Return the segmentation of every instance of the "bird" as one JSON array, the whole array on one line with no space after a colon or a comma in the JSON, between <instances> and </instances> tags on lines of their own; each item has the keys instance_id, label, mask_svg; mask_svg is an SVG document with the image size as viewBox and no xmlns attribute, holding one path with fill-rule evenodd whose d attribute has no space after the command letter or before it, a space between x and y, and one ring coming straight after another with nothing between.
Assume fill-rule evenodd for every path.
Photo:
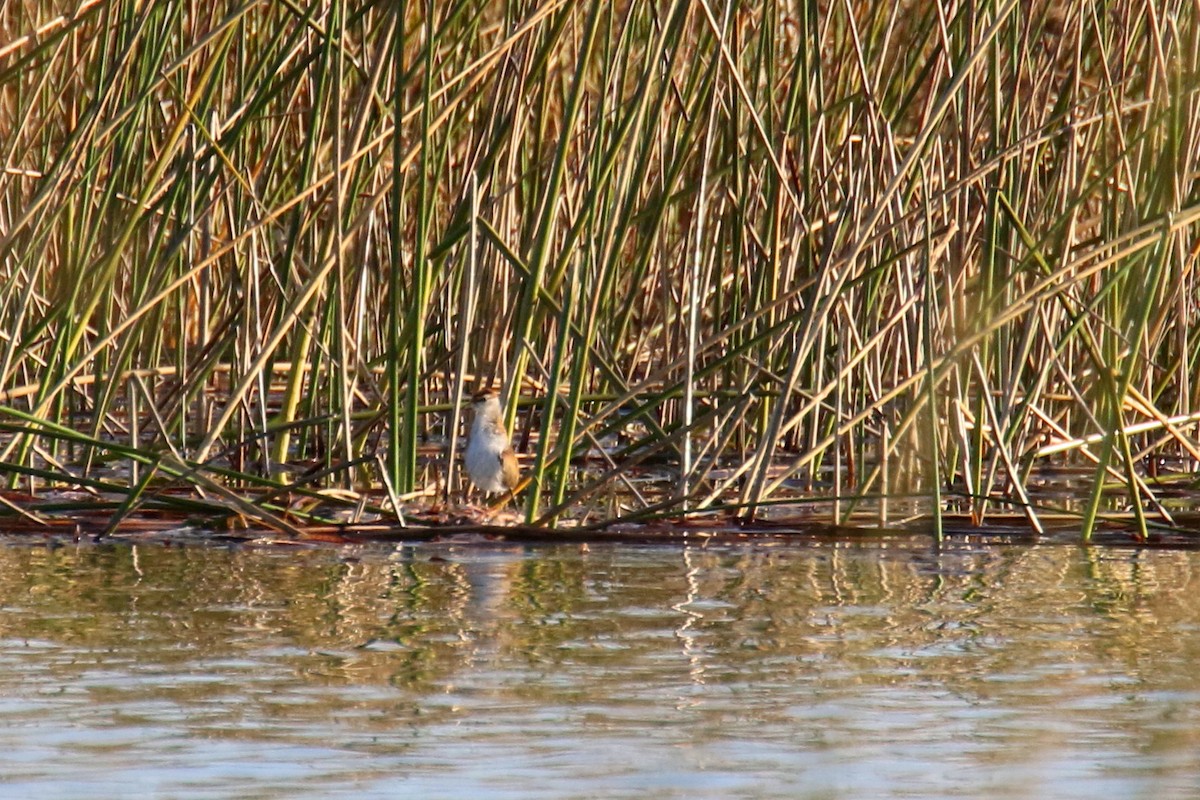
<instances>
[{"instance_id":1,"label":"bird","mask_svg":"<svg viewBox=\"0 0 1200 800\"><path fill-rule=\"evenodd\" d=\"M464 457L466 471L472 483L486 494L511 491L516 487L520 476L517 458L511 446L509 436L504 426L498 395L494 390L484 390L472 396L473 421Z\"/></svg>"}]
</instances>

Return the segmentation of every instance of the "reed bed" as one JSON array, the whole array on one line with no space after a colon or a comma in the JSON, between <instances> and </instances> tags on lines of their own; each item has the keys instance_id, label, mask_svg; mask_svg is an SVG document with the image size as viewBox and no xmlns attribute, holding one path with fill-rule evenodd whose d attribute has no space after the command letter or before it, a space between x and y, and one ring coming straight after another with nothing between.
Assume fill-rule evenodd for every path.
<instances>
[{"instance_id":1,"label":"reed bed","mask_svg":"<svg viewBox=\"0 0 1200 800\"><path fill-rule=\"evenodd\" d=\"M803 506L839 521L867 512L884 521L906 513L962 513L981 525L995 509L1017 510L1035 533L1047 512L1077 513L1085 539L1106 515L1128 511L1139 531L1173 523L1171 498L1192 483L1200 459L1196 305L1199 8L1181 0L1122 2L660 2L166 2L159 0L8 3L0 7L0 458L9 512L35 516L46 492L112 507L112 526L141 508L242 518L292 532L341 514L395 513L460 492L452 458L463 428L456 406L475 387L500 384L529 482L519 497L527 524L597 524L688 514L768 515ZM1069 467L1086 476L1072 498L1046 492L1048 470Z\"/></svg>"}]
</instances>

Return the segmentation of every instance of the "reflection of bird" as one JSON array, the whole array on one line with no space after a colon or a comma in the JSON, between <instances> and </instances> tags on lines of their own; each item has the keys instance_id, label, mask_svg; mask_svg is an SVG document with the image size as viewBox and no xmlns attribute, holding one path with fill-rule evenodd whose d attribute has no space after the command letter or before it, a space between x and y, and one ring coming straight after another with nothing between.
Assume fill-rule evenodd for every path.
<instances>
[{"instance_id":1,"label":"reflection of bird","mask_svg":"<svg viewBox=\"0 0 1200 800\"><path fill-rule=\"evenodd\" d=\"M472 399L474 418L464 458L467 473L473 484L486 493L509 492L517 485L519 478L519 465L503 423L501 409L496 392L488 390L475 394Z\"/></svg>"}]
</instances>

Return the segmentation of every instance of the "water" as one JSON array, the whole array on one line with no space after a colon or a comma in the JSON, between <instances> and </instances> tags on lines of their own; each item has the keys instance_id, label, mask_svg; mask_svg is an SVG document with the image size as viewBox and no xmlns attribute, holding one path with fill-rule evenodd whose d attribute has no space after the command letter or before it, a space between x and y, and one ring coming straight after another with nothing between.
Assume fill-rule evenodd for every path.
<instances>
[{"instance_id":1,"label":"water","mask_svg":"<svg viewBox=\"0 0 1200 800\"><path fill-rule=\"evenodd\" d=\"M1200 553L1047 546L935 547L917 538L852 544L700 549L561 546L507 549L448 545L311 550L143 546L0 547L0 797L296 798L300 797L541 798L1183 797L1200 795Z\"/></svg>"}]
</instances>

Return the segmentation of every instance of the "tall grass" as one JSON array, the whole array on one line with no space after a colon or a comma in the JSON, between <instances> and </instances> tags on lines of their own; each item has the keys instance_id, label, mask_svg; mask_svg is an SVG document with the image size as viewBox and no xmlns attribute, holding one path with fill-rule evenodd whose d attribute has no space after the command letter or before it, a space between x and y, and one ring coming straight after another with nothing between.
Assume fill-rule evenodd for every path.
<instances>
[{"instance_id":1,"label":"tall grass","mask_svg":"<svg viewBox=\"0 0 1200 800\"><path fill-rule=\"evenodd\" d=\"M920 510L963 510L982 523L997 505L1020 509L1035 530L1054 504L1038 494L1044 465L1083 464L1092 472L1077 510L1086 537L1103 516L1127 504L1143 529L1172 519L1144 465L1167 457L1184 474L1199 463L1197 360L1197 6L1177 0L1106 3L781 2L355 2L194 4L84 0L76 4L4 4L0 20L0 469L29 490L99 480L122 512L190 490L229 512L279 526L284 497L339 488L346 504L385 482L404 500L443 490L462 389L499 381L530 482L523 497L529 522L602 521L725 509L750 517L776 505L817 501L837 519L865 508L890 519L906 498L923 498Z\"/></svg>"}]
</instances>

